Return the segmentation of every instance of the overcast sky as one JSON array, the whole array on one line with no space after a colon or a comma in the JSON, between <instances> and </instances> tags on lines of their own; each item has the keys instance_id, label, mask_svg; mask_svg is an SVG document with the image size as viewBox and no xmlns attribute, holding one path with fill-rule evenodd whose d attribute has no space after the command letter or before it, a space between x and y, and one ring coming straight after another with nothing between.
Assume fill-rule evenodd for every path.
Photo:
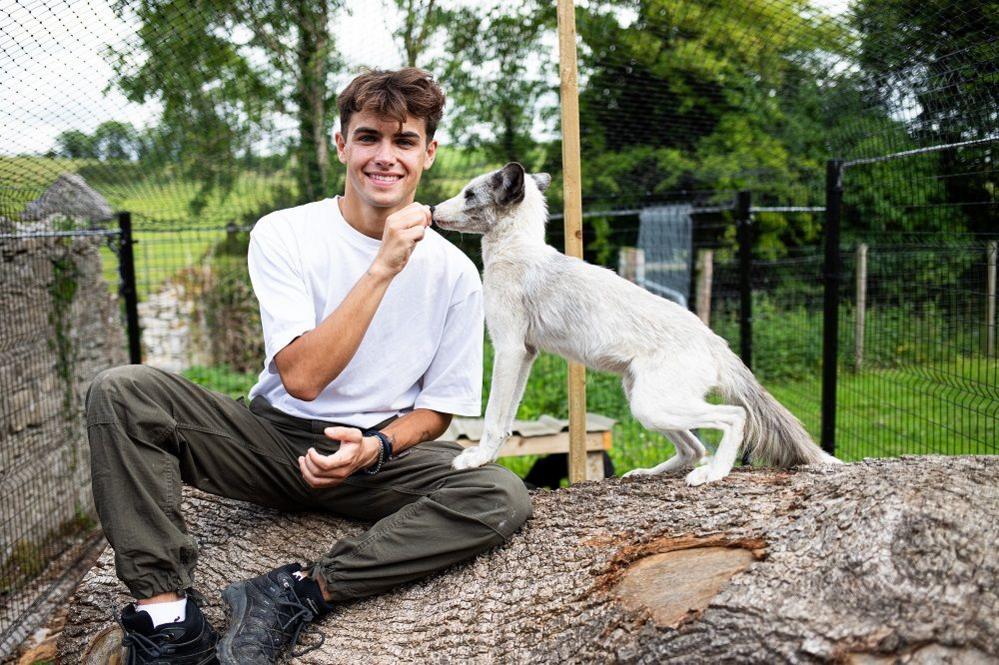
<instances>
[{"instance_id":1,"label":"overcast sky","mask_svg":"<svg viewBox=\"0 0 999 665\"><path fill-rule=\"evenodd\" d=\"M103 121L113 119L144 126L155 121L161 111L157 102L140 105L129 102L116 90L104 91L113 73L102 52L105 45L120 45L132 36L135 26L116 18L107 0L47 0L40 2L29 0L0 0L0 154L43 152L54 146L55 137L62 131L74 129L90 132ZM351 0L347 6L352 10L337 21L336 38L340 49L351 63L368 63L386 67L400 66L401 59L386 22L385 6L378 0Z\"/></svg>"},{"instance_id":2,"label":"overcast sky","mask_svg":"<svg viewBox=\"0 0 999 665\"><path fill-rule=\"evenodd\" d=\"M136 104L129 102L115 89L105 92L113 71L103 55L105 45L120 46L133 36L136 26L117 18L110 8L111 0L0 0L0 154L43 153L54 146L55 138L62 131L75 128L89 133L104 120L115 119L143 126L154 123L161 109L157 103ZM349 63L393 67L402 65L399 49L391 37L391 26L397 17L382 0L348 0L348 12L338 18L334 31L337 44ZM818 5L836 14L845 10L847 0L821 0Z\"/></svg>"}]
</instances>

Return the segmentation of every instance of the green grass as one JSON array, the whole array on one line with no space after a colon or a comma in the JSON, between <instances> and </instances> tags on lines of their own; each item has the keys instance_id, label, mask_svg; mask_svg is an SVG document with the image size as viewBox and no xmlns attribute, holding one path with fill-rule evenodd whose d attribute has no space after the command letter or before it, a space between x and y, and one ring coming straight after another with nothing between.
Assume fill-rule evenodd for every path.
<instances>
[{"instance_id":1,"label":"green grass","mask_svg":"<svg viewBox=\"0 0 999 665\"><path fill-rule=\"evenodd\" d=\"M139 163L26 156L0 157L0 211L9 216L16 215L31 201L36 198L62 173L80 173L116 210L132 212L136 229L169 224L187 227L214 227L245 220L286 205L289 199L294 200L298 185L290 167L270 174L244 168L237 173L231 191L224 195L219 190L207 197L204 208L195 215L191 210L191 203L198 194L200 182L196 179L177 176L171 168L152 170ZM421 198L434 203L459 191L471 176L502 164L490 163L482 150L443 146L432 169L426 173L420 192ZM333 161L331 195L337 193L335 184L342 178L342 168Z\"/></svg>"},{"instance_id":2,"label":"green grass","mask_svg":"<svg viewBox=\"0 0 999 665\"><path fill-rule=\"evenodd\" d=\"M858 374L842 369L838 387L839 404L837 456L845 460L912 454L995 454L999 433L999 399L995 391L999 362L975 356L961 357L948 361L888 369L866 370ZM638 467L649 467L673 455L673 447L663 436L647 431L631 416L617 376L587 372L587 410L618 419L613 431L614 447L610 453L619 474ZM559 358L542 353L534 367L517 418L532 419L544 414L567 418L567 384L565 362ZM816 441L820 433L821 380L818 375L803 380L767 382L767 388L803 422ZM191 379L235 397L245 395L257 377L252 374L235 374L224 368L195 368L184 373ZM525 476L535 458L503 458L500 463ZM484 396L486 400L492 359L487 345ZM718 441L717 432L709 430L700 433L710 448Z\"/></svg>"},{"instance_id":3,"label":"green grass","mask_svg":"<svg viewBox=\"0 0 999 665\"><path fill-rule=\"evenodd\" d=\"M871 457L888 457L906 454L999 454L999 396L996 392L999 362L979 356L962 356L951 360L889 369L866 370L856 374L845 370L840 372L837 389L837 456L848 461ZM769 385L771 392L802 420L809 432L817 439L820 431L821 380L816 378Z\"/></svg>"},{"instance_id":4,"label":"green grass","mask_svg":"<svg viewBox=\"0 0 999 665\"><path fill-rule=\"evenodd\" d=\"M135 231L133 235L136 241L133 247L139 301L144 301L150 293L159 290L165 281L178 275L183 269L199 265L212 247L225 238L226 232L222 229L192 229L183 231ZM117 291L119 280L119 260L109 248L102 246L101 251L104 277L112 293Z\"/></svg>"}]
</instances>

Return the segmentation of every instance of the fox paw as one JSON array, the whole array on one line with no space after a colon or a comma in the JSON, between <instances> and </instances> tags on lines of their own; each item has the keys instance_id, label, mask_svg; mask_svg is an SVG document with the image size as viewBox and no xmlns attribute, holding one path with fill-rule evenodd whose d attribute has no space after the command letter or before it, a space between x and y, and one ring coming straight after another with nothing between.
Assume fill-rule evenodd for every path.
<instances>
[{"instance_id":1,"label":"fox paw","mask_svg":"<svg viewBox=\"0 0 999 665\"><path fill-rule=\"evenodd\" d=\"M452 467L458 470L462 470L479 467L494 460L494 456L488 450L484 449L480 446L472 446L461 452L452 462Z\"/></svg>"},{"instance_id":2,"label":"fox paw","mask_svg":"<svg viewBox=\"0 0 999 665\"><path fill-rule=\"evenodd\" d=\"M686 483L691 486L698 486L702 484L719 480L727 476L728 472L716 468L709 464L704 464L693 469L686 477Z\"/></svg>"}]
</instances>

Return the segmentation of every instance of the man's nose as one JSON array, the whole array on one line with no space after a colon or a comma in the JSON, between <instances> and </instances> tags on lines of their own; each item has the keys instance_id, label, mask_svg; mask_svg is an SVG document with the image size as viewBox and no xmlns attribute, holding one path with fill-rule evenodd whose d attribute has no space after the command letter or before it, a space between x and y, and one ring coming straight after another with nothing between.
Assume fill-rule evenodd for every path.
<instances>
[{"instance_id":1,"label":"man's nose","mask_svg":"<svg viewBox=\"0 0 999 665\"><path fill-rule=\"evenodd\" d=\"M390 141L382 141L379 145L379 149L375 156L375 160L380 164L392 164L395 160L395 156L393 147Z\"/></svg>"}]
</instances>

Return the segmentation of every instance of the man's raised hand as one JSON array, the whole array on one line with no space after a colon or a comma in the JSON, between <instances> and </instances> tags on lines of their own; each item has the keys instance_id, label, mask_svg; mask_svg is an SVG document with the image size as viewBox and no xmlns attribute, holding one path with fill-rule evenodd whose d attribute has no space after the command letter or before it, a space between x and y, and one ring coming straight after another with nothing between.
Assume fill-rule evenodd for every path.
<instances>
[{"instance_id":1,"label":"man's raised hand","mask_svg":"<svg viewBox=\"0 0 999 665\"><path fill-rule=\"evenodd\" d=\"M323 488L336 486L359 469L367 468L377 461L381 450L381 443L376 437L364 437L359 429L347 427L330 427L323 430L327 437L340 443L339 449L331 455L322 455L313 448L309 449L306 455L299 457L300 470L306 482L313 488Z\"/></svg>"},{"instance_id":2,"label":"man's raised hand","mask_svg":"<svg viewBox=\"0 0 999 665\"><path fill-rule=\"evenodd\" d=\"M384 275L393 276L401 272L407 263L417 243L424 238L426 229L431 223L431 214L429 206L414 202L395 212L386 219L381 246L372 266L375 271Z\"/></svg>"}]
</instances>

